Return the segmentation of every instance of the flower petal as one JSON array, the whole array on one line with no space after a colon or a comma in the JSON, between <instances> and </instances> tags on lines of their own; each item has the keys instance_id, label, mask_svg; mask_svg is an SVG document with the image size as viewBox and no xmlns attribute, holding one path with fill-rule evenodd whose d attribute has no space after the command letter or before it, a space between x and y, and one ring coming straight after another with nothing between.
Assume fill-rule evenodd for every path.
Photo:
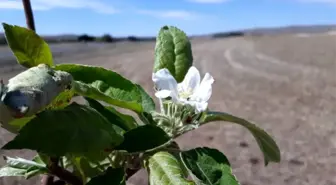
<instances>
[{"instance_id":1,"label":"flower petal","mask_svg":"<svg viewBox=\"0 0 336 185\"><path fill-rule=\"evenodd\" d=\"M161 69L152 75L152 79L156 87L159 91L163 90L167 90L171 91L171 94L172 98L177 98L178 94L177 93L177 83L175 79L171 74L168 69L164 68L165 69Z\"/></svg>"},{"instance_id":2,"label":"flower petal","mask_svg":"<svg viewBox=\"0 0 336 185\"><path fill-rule=\"evenodd\" d=\"M155 94L156 97L162 99L170 97L172 93L172 91L168 90L159 90L161 91L157 91Z\"/></svg>"},{"instance_id":3,"label":"flower petal","mask_svg":"<svg viewBox=\"0 0 336 185\"><path fill-rule=\"evenodd\" d=\"M204 101L202 102L200 102L196 103L196 113L204 112L207 108L208 107L208 103Z\"/></svg>"},{"instance_id":4,"label":"flower petal","mask_svg":"<svg viewBox=\"0 0 336 185\"><path fill-rule=\"evenodd\" d=\"M208 106L208 103L204 101L194 101L190 100L192 101L183 101L183 104L188 104L195 108L196 109L196 113L198 113L202 112L206 110Z\"/></svg>"},{"instance_id":5,"label":"flower petal","mask_svg":"<svg viewBox=\"0 0 336 185\"><path fill-rule=\"evenodd\" d=\"M190 97L192 101L193 100L198 101L203 101L207 102L210 98L212 94L212 84L214 83L214 79L213 78L209 73L206 73L199 86L196 90L194 94Z\"/></svg>"},{"instance_id":6,"label":"flower petal","mask_svg":"<svg viewBox=\"0 0 336 185\"><path fill-rule=\"evenodd\" d=\"M179 85L179 91L182 92L188 92L193 93L198 87L200 83L200 74L197 68L193 66L191 67L190 67L184 79Z\"/></svg>"}]
</instances>

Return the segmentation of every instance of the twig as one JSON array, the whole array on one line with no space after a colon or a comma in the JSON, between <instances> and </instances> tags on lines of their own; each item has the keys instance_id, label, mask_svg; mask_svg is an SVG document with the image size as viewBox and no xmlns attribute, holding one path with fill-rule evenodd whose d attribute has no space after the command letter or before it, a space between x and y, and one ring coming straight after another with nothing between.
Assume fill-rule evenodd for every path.
<instances>
[{"instance_id":1,"label":"twig","mask_svg":"<svg viewBox=\"0 0 336 185\"><path fill-rule=\"evenodd\" d=\"M141 169L142 168L138 169L133 169L127 168L126 171L126 180L127 180Z\"/></svg>"},{"instance_id":2,"label":"twig","mask_svg":"<svg viewBox=\"0 0 336 185\"><path fill-rule=\"evenodd\" d=\"M64 181L72 185L83 185L83 184L82 180L72 173L67 170L63 168L58 165L59 159L60 158L50 158L51 163L52 164L48 165L48 169L50 174L55 176Z\"/></svg>"},{"instance_id":3,"label":"twig","mask_svg":"<svg viewBox=\"0 0 336 185\"><path fill-rule=\"evenodd\" d=\"M49 175L45 175L42 177L41 184L44 185L54 185L54 177Z\"/></svg>"},{"instance_id":4,"label":"twig","mask_svg":"<svg viewBox=\"0 0 336 185\"><path fill-rule=\"evenodd\" d=\"M57 185L66 185L66 182L61 180L57 180L52 184Z\"/></svg>"},{"instance_id":5,"label":"twig","mask_svg":"<svg viewBox=\"0 0 336 185\"><path fill-rule=\"evenodd\" d=\"M34 20L33 12L32 9L31 5L30 0L22 0L25 16L26 20L27 28L32 30L35 31L36 31ZM45 175L42 177L41 184L44 185L53 185L54 183L54 177L49 175Z\"/></svg>"},{"instance_id":6,"label":"twig","mask_svg":"<svg viewBox=\"0 0 336 185\"><path fill-rule=\"evenodd\" d=\"M58 166L51 166L49 170L50 170L51 174L52 174L58 177L62 180L72 185L83 185L83 184L82 180L72 173L67 170L62 168Z\"/></svg>"},{"instance_id":7,"label":"twig","mask_svg":"<svg viewBox=\"0 0 336 185\"><path fill-rule=\"evenodd\" d=\"M31 30L36 31L35 26L33 13L31 5L30 0L22 0L25 14L26 19L26 23L29 30L30 28Z\"/></svg>"},{"instance_id":8,"label":"twig","mask_svg":"<svg viewBox=\"0 0 336 185\"><path fill-rule=\"evenodd\" d=\"M45 175L43 176L41 181L41 185L54 185L54 176L47 174L49 175ZM50 159L50 162L53 163L56 162L57 165L58 159ZM50 164L52 165L54 164Z\"/></svg>"},{"instance_id":9,"label":"twig","mask_svg":"<svg viewBox=\"0 0 336 185\"><path fill-rule=\"evenodd\" d=\"M50 157L50 163L46 165L49 171L49 174L44 176L42 180L42 185L56 185L61 184L65 182L72 185L83 185L83 184L82 180L75 175L69 171L59 166L59 158L56 158ZM54 177L57 177L61 180L54 181Z\"/></svg>"}]
</instances>

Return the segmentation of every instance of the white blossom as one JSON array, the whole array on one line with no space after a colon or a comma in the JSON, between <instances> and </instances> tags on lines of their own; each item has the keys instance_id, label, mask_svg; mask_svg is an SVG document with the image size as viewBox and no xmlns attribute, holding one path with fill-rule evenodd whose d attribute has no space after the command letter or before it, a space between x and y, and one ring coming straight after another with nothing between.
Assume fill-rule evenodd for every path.
<instances>
[{"instance_id":1,"label":"white blossom","mask_svg":"<svg viewBox=\"0 0 336 185\"><path fill-rule=\"evenodd\" d=\"M197 112L202 112L206 110L208 105L208 100L210 99L212 92L212 85L214 81L213 77L207 72L201 82L200 73L196 67L192 66L188 71L184 79L181 83L177 83L175 79L171 74L168 69L165 68L160 70L153 74L152 79L157 89L155 96L160 99L164 99L170 97L171 97L172 101L191 105L196 108Z\"/></svg>"}]
</instances>

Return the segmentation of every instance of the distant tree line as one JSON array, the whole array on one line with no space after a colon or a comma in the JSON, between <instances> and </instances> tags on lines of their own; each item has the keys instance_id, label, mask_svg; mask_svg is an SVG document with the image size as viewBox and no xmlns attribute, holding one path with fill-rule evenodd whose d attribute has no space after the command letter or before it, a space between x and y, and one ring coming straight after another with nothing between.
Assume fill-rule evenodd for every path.
<instances>
[{"instance_id":1,"label":"distant tree line","mask_svg":"<svg viewBox=\"0 0 336 185\"><path fill-rule=\"evenodd\" d=\"M49 43L62 43L73 42L71 43L80 42L96 42L109 43L125 41L135 42L144 41L154 41L157 39L154 37L139 37L135 36L121 37L114 37L109 34L105 34L99 37L86 34L81 34L83 35L74 35L54 36L47 36L43 37L46 42ZM6 44L6 40L4 36L0 34L0 45L4 45Z\"/></svg>"},{"instance_id":2,"label":"distant tree line","mask_svg":"<svg viewBox=\"0 0 336 185\"><path fill-rule=\"evenodd\" d=\"M7 44L5 37L0 37L0 45L4 45Z\"/></svg>"},{"instance_id":3,"label":"distant tree line","mask_svg":"<svg viewBox=\"0 0 336 185\"><path fill-rule=\"evenodd\" d=\"M125 41L133 42L154 41L157 39L154 37L139 37L132 35L131 35L127 37L114 37L109 34L104 34L101 36L94 36L86 34L81 34L83 35L74 35L54 36L49 36L43 37L47 43L62 43L73 42L71 43L80 42L92 42L111 43ZM218 33L212 34L212 38L235 37L245 36L244 32L236 31L232 31L234 32L228 32ZM6 40L4 36L0 34L0 45L4 45L6 44Z\"/></svg>"},{"instance_id":4,"label":"distant tree line","mask_svg":"<svg viewBox=\"0 0 336 185\"><path fill-rule=\"evenodd\" d=\"M241 31L231 31L233 32L228 32L216 33L212 35L213 38L217 38L230 37L240 37L245 35L245 33Z\"/></svg>"},{"instance_id":5,"label":"distant tree line","mask_svg":"<svg viewBox=\"0 0 336 185\"><path fill-rule=\"evenodd\" d=\"M96 37L85 34L83 35L78 36L77 41L80 42L105 42L109 43L113 42L128 41L134 42L141 41L154 41L157 39L154 37L138 37L134 36L122 37L112 37L112 36L108 34L104 34L104 35L100 37Z\"/></svg>"}]
</instances>

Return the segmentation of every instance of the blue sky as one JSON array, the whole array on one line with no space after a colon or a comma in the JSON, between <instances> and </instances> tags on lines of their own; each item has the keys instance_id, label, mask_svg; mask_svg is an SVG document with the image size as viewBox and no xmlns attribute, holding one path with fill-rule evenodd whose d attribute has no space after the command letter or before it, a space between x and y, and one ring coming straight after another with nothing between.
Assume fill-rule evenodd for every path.
<instances>
[{"instance_id":1,"label":"blue sky","mask_svg":"<svg viewBox=\"0 0 336 185\"><path fill-rule=\"evenodd\" d=\"M44 35L49 35L75 33L78 34L85 33L99 35L106 33L116 36L125 36L130 35L147 36L156 35L160 27L164 25L174 25L179 27L189 34L199 34L258 27L271 27L291 25L312 24L336 24L336 0L168 0L164 1L154 0L31 0L34 11L35 20L37 32ZM21 0L0 0L0 22L25 26L25 20Z\"/></svg>"}]
</instances>

